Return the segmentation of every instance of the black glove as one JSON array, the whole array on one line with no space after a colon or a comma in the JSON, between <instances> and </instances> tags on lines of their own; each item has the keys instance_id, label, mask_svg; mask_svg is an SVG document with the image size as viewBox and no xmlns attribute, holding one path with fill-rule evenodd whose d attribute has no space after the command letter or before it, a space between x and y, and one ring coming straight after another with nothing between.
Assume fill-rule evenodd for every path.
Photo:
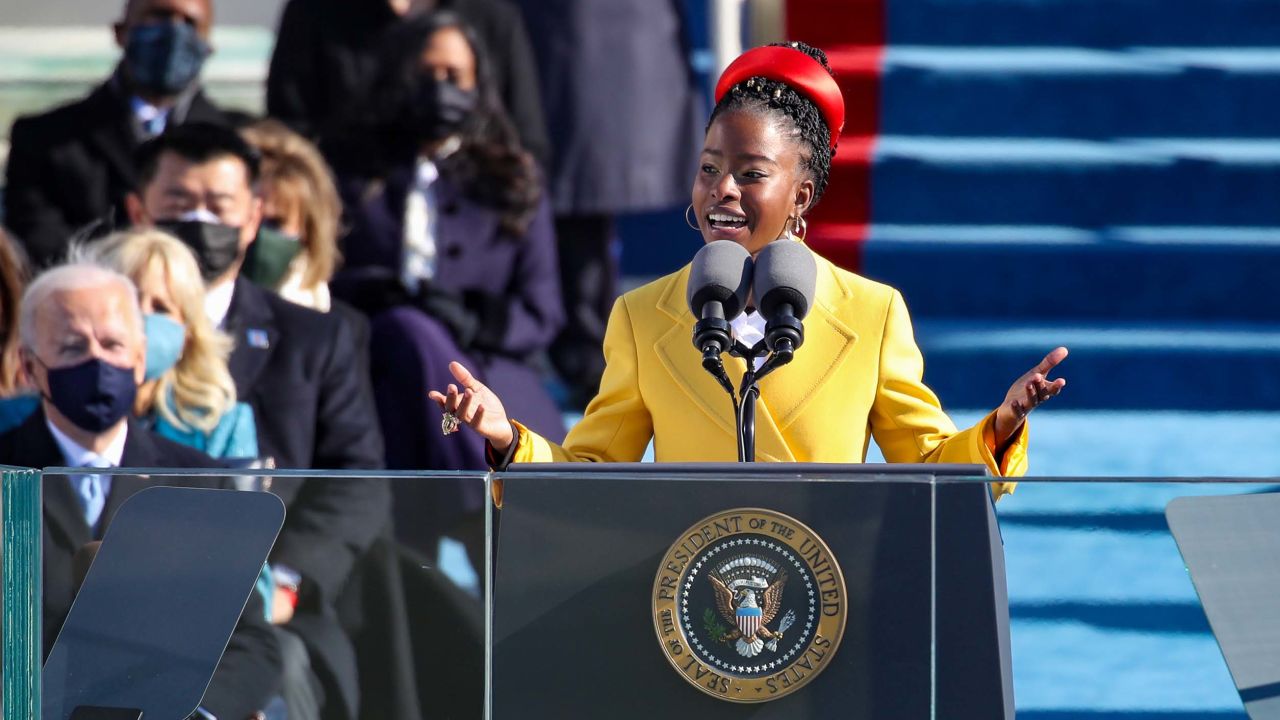
<instances>
[{"instance_id":1,"label":"black glove","mask_svg":"<svg viewBox=\"0 0 1280 720\"><path fill-rule=\"evenodd\" d=\"M472 345L480 349L500 352L504 350L503 343L509 323L509 302L506 296L476 290L468 290L463 292L463 302L477 320L477 327Z\"/></svg>"},{"instance_id":2,"label":"black glove","mask_svg":"<svg viewBox=\"0 0 1280 720\"><path fill-rule=\"evenodd\" d=\"M345 301L371 317L385 310L411 303L412 299L397 275L388 269L374 266L347 268L338 273L330 283L331 290L335 296Z\"/></svg>"},{"instance_id":3,"label":"black glove","mask_svg":"<svg viewBox=\"0 0 1280 720\"><path fill-rule=\"evenodd\" d=\"M435 284L424 280L420 284L418 292L414 298L414 305L428 315L441 322L453 337L460 349L466 350L472 347L479 328L479 319L466 305L462 295L453 291L441 288Z\"/></svg>"}]
</instances>

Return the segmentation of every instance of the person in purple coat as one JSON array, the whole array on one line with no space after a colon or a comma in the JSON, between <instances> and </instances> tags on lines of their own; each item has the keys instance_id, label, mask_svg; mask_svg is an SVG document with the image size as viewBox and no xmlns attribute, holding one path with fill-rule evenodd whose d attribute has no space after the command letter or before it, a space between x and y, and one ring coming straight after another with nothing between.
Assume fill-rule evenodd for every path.
<instances>
[{"instance_id":1,"label":"person in purple coat","mask_svg":"<svg viewBox=\"0 0 1280 720\"><path fill-rule=\"evenodd\" d=\"M409 23L386 44L379 81L371 88L368 106L372 120L369 126L353 128L325 150L335 167L349 230L341 246L345 264L332 283L332 292L369 314L372 326L371 371L386 443L388 469L486 469L484 446L477 436L461 443L440 433L441 413L426 392L449 383L448 361L468 357L489 386L501 388L511 413L555 438L565 435L560 412L545 389L536 362L564 324L552 216L535 161L521 146L497 96L479 40L457 15L440 12ZM455 514L459 508L452 498L434 497L409 509L397 498L397 515L414 512L414 526L424 525L422 513ZM465 509L479 510L481 497L462 499Z\"/></svg>"}]
</instances>

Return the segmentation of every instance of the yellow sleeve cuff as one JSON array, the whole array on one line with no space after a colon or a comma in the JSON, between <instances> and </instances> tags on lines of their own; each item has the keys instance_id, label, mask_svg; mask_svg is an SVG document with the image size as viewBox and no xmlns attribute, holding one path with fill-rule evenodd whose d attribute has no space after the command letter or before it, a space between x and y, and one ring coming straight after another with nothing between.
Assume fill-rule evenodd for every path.
<instances>
[{"instance_id":1,"label":"yellow sleeve cuff","mask_svg":"<svg viewBox=\"0 0 1280 720\"><path fill-rule=\"evenodd\" d=\"M1018 477L1024 475L1027 469L1027 458L1029 421L1025 419L1008 444L1002 457L996 459L997 445L995 439L995 412L991 412L981 423L982 453L989 467L997 470L1000 477ZM993 498L998 500L1004 495L1013 493L1017 482L992 482L991 486Z\"/></svg>"}]
</instances>

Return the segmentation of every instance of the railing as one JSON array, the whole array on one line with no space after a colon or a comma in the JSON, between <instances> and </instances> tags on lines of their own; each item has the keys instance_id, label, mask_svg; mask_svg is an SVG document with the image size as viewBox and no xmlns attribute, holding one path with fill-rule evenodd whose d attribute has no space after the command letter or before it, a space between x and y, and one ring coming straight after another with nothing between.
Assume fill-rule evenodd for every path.
<instances>
[{"instance_id":1,"label":"railing","mask_svg":"<svg viewBox=\"0 0 1280 720\"><path fill-rule=\"evenodd\" d=\"M635 574L647 595L659 569L655 556L635 543L651 534L670 543L680 535L661 528L692 525L691 507L775 507L808 524L833 543L851 541L841 560L850 594L865 593L869 626L849 625L841 652L852 657L875 645L877 596L869 584L874 577L922 577L932 593L944 592L946 567L968 572L953 551L974 527L944 519L939 509L954 490L990 482L990 478L892 473L892 466L804 466L769 477L772 491L733 468L712 476L649 465L642 472L591 465L572 472L520 473L258 473L247 476L273 486L319 479L329 482L375 477L392 488L399 527L378 540L416 587L434 588L430 606L454 614L429 616L418 598L407 604L407 623L432 632L410 636L435 647L422 658L448 647L451 679L419 667L418 683L446 682L467 699L471 717L507 717L491 708L495 641L501 653L523 629L533 636L567 607L533 598L524 619L503 616L495 638L491 577L505 578L507 592L524 582L552 590L562 570L587 573L574 581L597 594ZM1246 505L1274 500L1280 478L1027 478L994 506L1007 586L1013 677L1020 717L1068 717L1075 704L1159 714L1197 713L1244 720L1243 700L1269 699L1267 688L1278 687L1231 646L1241 631L1215 609L1216 596L1184 561L1186 539L1171 535L1165 509L1189 503L1185 498L1234 497ZM3 478L3 699L5 720L40 718L42 486L67 482L66 471L5 470ZM451 534L480 539L471 556L484 566L476 569L458 543L436 544L441 502L457 503L463 494L482 504ZM526 537L495 566L493 513L484 504L499 480L506 489L500 538ZM942 698L962 668L948 663L934 656L927 694ZM209 483L216 473L148 473L150 485ZM1242 523L1220 533L1260 548L1268 531ZM1257 563L1235 579L1251 588L1280 573L1271 563ZM542 490L558 486L580 489L581 507L546 502ZM962 620L928 599L931 644L940 628ZM1249 653L1280 654L1280 642L1261 624ZM903 487L902 498L872 512L861 498ZM907 538L885 534L896 524L922 519L926 524ZM833 505L822 493L834 484L851 489L846 505ZM630 653L659 653L651 631ZM534 596L527 592L505 604L506 611ZM645 618L616 618L616 623L648 622ZM1219 646L1214 633L1234 632ZM572 612L608 613L599 607Z\"/></svg>"}]
</instances>

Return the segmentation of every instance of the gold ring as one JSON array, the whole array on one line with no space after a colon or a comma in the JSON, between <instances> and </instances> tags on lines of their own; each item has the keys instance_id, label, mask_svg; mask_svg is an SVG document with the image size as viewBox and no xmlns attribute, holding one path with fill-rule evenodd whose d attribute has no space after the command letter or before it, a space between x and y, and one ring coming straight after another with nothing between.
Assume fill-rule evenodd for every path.
<instances>
[{"instance_id":1,"label":"gold ring","mask_svg":"<svg viewBox=\"0 0 1280 720\"><path fill-rule=\"evenodd\" d=\"M441 423L441 430L443 435L447 436L458 431L460 423L459 418L452 412L445 411L443 415Z\"/></svg>"}]
</instances>

